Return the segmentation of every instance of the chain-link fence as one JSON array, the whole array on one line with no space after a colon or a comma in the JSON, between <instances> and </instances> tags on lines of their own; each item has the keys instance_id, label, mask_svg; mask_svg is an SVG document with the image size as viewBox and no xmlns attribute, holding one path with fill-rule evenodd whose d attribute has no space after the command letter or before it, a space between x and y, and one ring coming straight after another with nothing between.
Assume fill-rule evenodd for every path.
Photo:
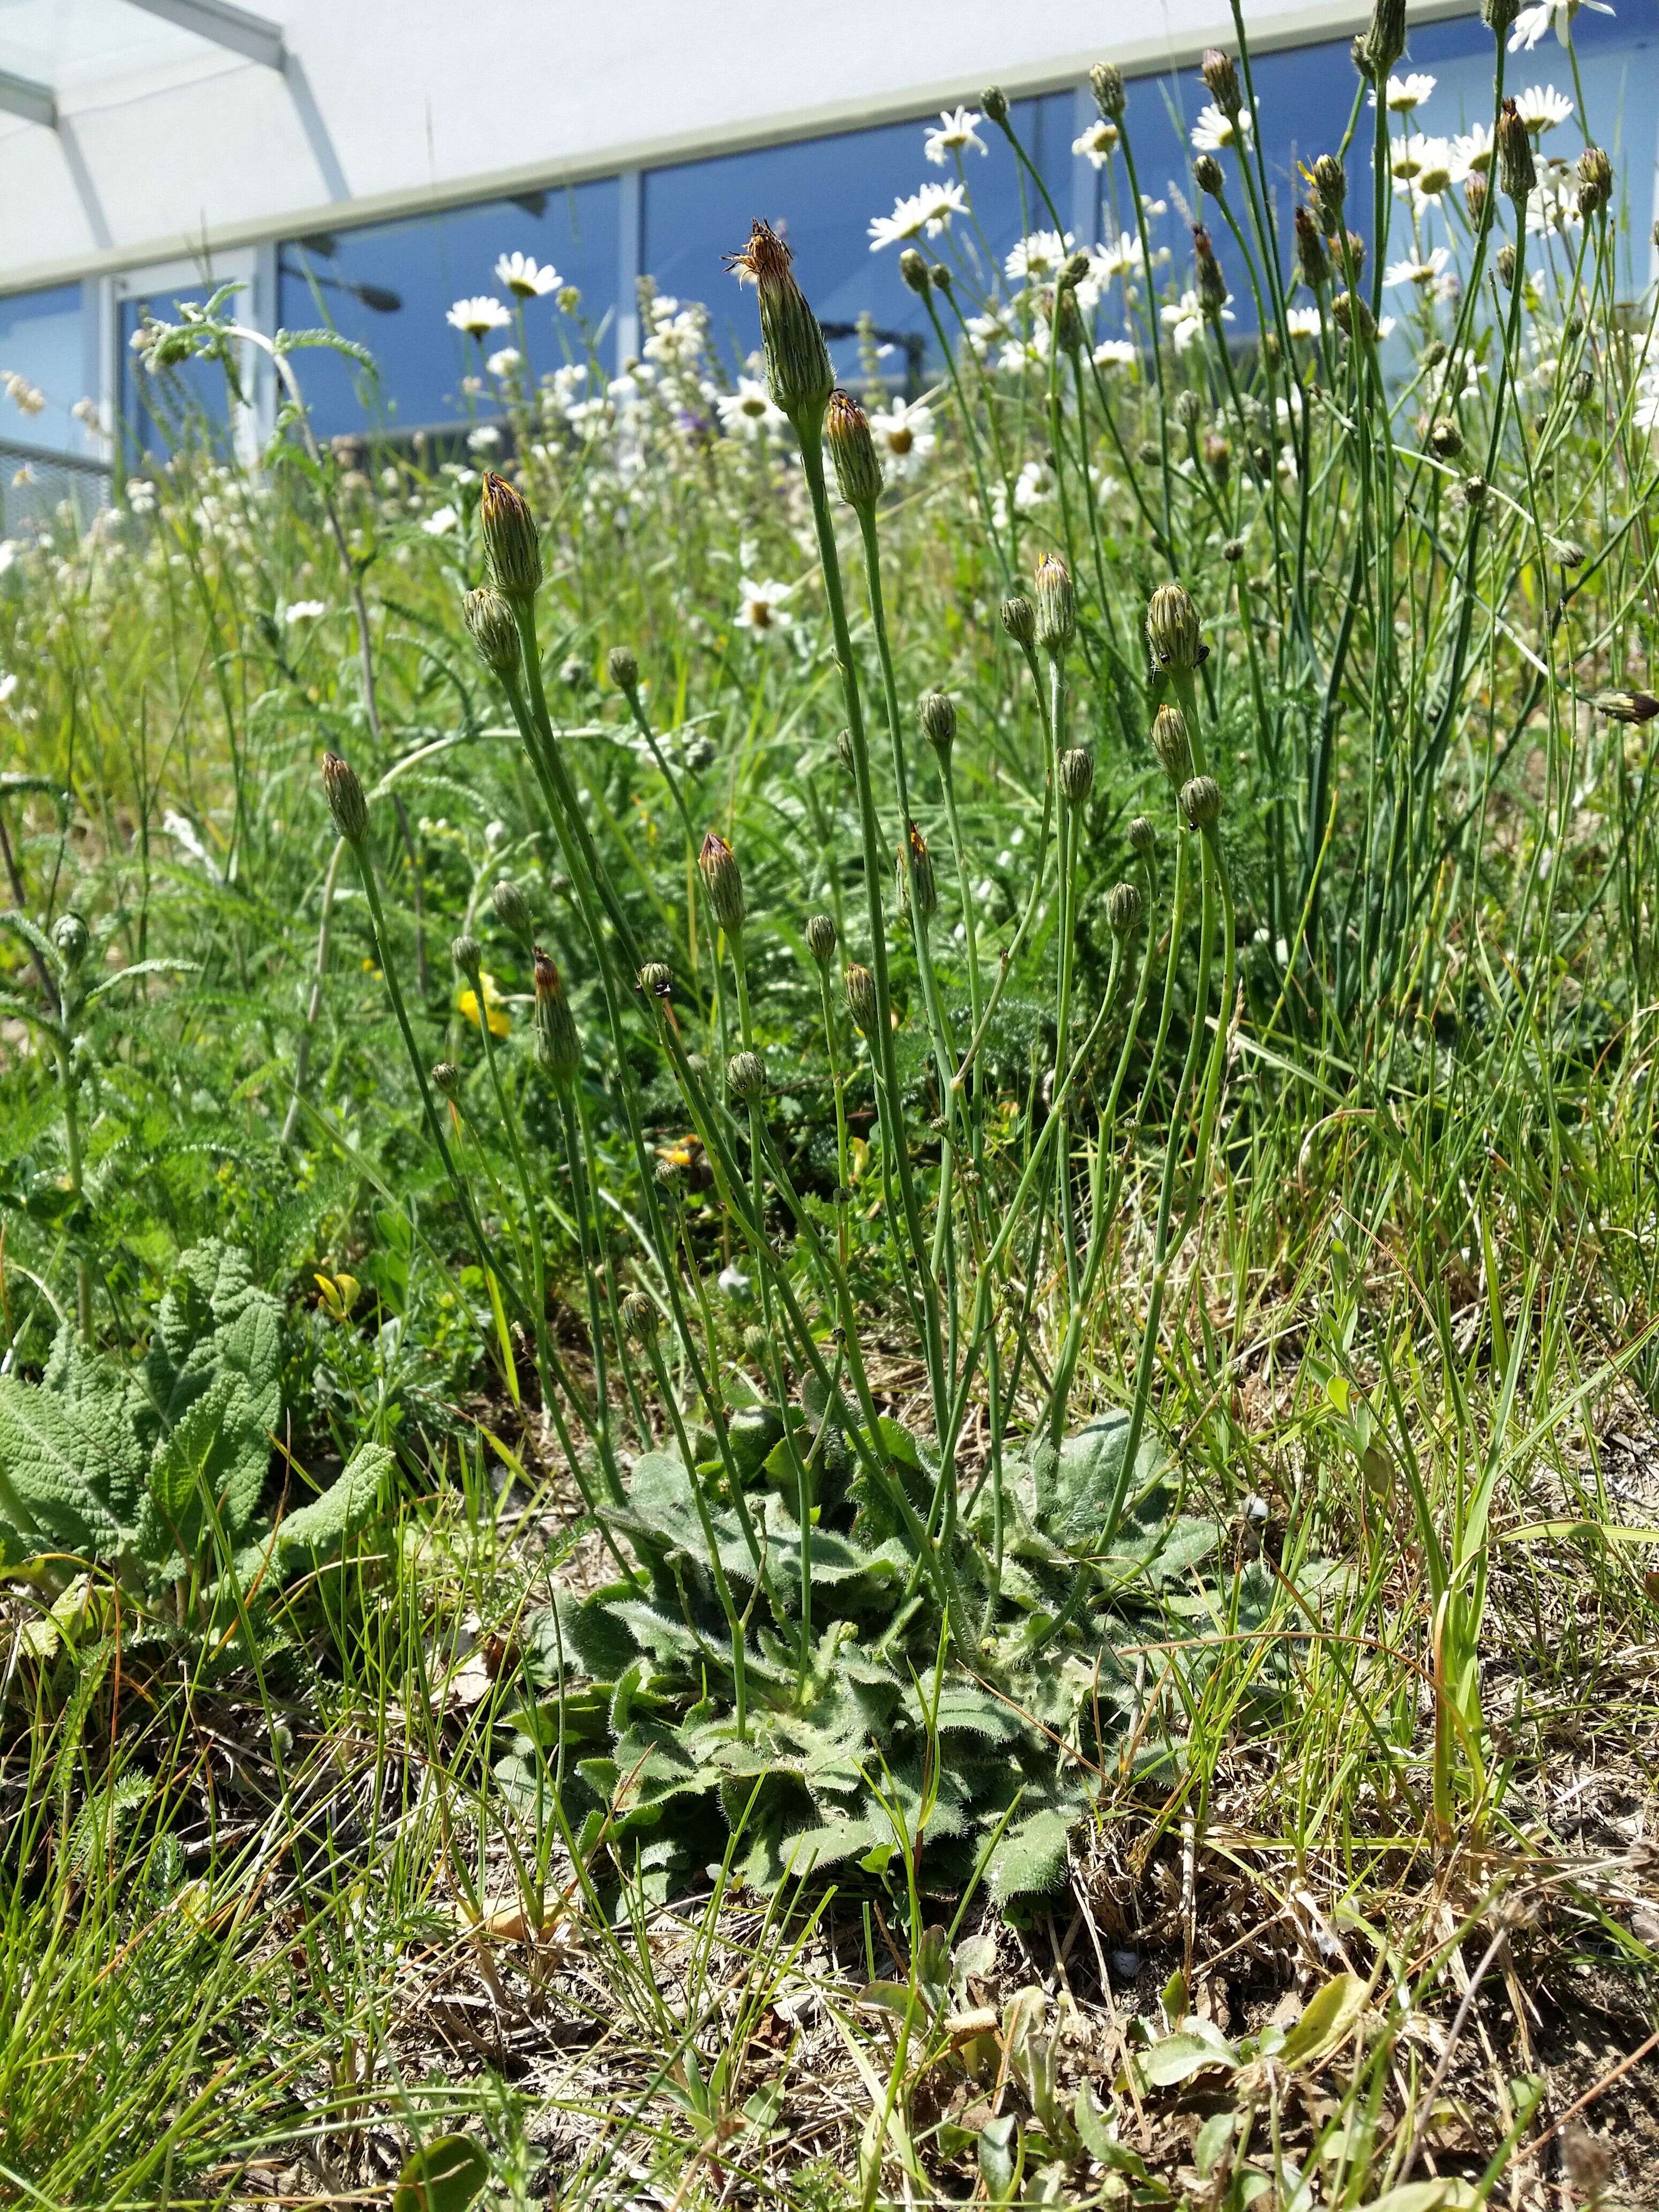
<instances>
[{"instance_id":1,"label":"chain-link fence","mask_svg":"<svg viewBox=\"0 0 1659 2212\"><path fill-rule=\"evenodd\" d=\"M78 457L41 453L0 439L0 535L16 536L53 519L66 502L72 508L78 526L84 528L100 508L107 505L111 496L111 472L106 465Z\"/></svg>"}]
</instances>

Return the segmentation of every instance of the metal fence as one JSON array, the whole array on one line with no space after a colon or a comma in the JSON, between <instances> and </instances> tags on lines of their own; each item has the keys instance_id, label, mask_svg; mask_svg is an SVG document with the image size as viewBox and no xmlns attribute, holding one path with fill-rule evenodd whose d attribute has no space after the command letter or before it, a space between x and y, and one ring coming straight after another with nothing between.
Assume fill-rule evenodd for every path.
<instances>
[{"instance_id":1,"label":"metal fence","mask_svg":"<svg viewBox=\"0 0 1659 2212\"><path fill-rule=\"evenodd\" d=\"M84 529L99 509L111 503L111 471L107 465L79 457L45 453L0 439L0 535L15 536L55 518L65 502L72 508L77 526Z\"/></svg>"}]
</instances>

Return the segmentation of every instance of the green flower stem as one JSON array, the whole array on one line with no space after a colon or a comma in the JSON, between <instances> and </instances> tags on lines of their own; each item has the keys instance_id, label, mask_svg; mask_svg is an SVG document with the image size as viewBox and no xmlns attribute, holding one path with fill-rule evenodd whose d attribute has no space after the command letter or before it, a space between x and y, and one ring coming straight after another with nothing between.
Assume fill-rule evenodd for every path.
<instances>
[{"instance_id":1,"label":"green flower stem","mask_svg":"<svg viewBox=\"0 0 1659 2212\"><path fill-rule=\"evenodd\" d=\"M821 1012L831 1081L836 1129L837 1170L838 1178L836 1202L839 1257L844 1270L849 1259L848 1210L850 1189L849 1146L844 1091L845 1079L841 1062L830 994L828 962L818 963Z\"/></svg>"},{"instance_id":2,"label":"green flower stem","mask_svg":"<svg viewBox=\"0 0 1659 2212\"><path fill-rule=\"evenodd\" d=\"M1005 592L1012 588L1012 561L996 529L991 503L985 484L983 458L975 419L963 392L954 351L938 313L930 285L923 301L945 363L968 451L970 471L987 536L998 566Z\"/></svg>"},{"instance_id":3,"label":"green flower stem","mask_svg":"<svg viewBox=\"0 0 1659 2212\"><path fill-rule=\"evenodd\" d=\"M609 1286L597 1246L598 1221L590 1218L590 1202L572 1085L560 1091L559 1102L587 1298L591 1352L594 1364L594 1391L597 1412L595 1435L609 1486L615 1503L623 1504L626 1498L611 1436L604 1324L600 1310L601 1285Z\"/></svg>"},{"instance_id":4,"label":"green flower stem","mask_svg":"<svg viewBox=\"0 0 1659 2212\"><path fill-rule=\"evenodd\" d=\"M1146 319L1150 337L1157 392L1164 525L1158 540L1167 561L1171 577L1179 576L1180 567L1174 522L1173 477L1170 456L1168 407L1159 314L1153 289L1153 256L1145 207L1139 185L1126 116L1119 121L1119 134L1133 205L1142 260L1142 276L1147 297Z\"/></svg>"}]
</instances>

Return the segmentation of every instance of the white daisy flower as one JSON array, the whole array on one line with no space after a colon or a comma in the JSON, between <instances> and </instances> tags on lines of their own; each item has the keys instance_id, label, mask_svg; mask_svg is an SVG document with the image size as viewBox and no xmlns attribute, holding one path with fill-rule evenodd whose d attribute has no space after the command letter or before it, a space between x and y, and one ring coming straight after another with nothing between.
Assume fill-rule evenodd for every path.
<instances>
[{"instance_id":1,"label":"white daisy flower","mask_svg":"<svg viewBox=\"0 0 1659 2212\"><path fill-rule=\"evenodd\" d=\"M486 359L486 368L490 375L500 380L507 377L522 365L522 356L517 348L506 347L491 353Z\"/></svg>"},{"instance_id":2,"label":"white daisy flower","mask_svg":"<svg viewBox=\"0 0 1659 2212\"><path fill-rule=\"evenodd\" d=\"M994 313L968 317L966 323L968 343L976 358L984 359L993 344L1007 335L1007 325L1001 317Z\"/></svg>"},{"instance_id":3,"label":"white daisy flower","mask_svg":"<svg viewBox=\"0 0 1659 2212\"><path fill-rule=\"evenodd\" d=\"M329 611L326 603L319 600L301 600L290 603L285 611L284 620L289 626L319 619L326 615Z\"/></svg>"},{"instance_id":4,"label":"white daisy flower","mask_svg":"<svg viewBox=\"0 0 1659 2212\"><path fill-rule=\"evenodd\" d=\"M496 426L486 424L479 426L469 434L467 442L470 450L476 453L487 453L492 451L500 445L501 435L500 429Z\"/></svg>"},{"instance_id":5,"label":"white daisy flower","mask_svg":"<svg viewBox=\"0 0 1659 2212\"><path fill-rule=\"evenodd\" d=\"M1535 0L1535 3L1523 7L1516 17L1509 41L1509 52L1532 51L1553 27L1561 45L1568 44L1570 22L1582 4L1595 13L1613 16L1615 10L1601 0Z\"/></svg>"},{"instance_id":6,"label":"white daisy flower","mask_svg":"<svg viewBox=\"0 0 1659 2212\"><path fill-rule=\"evenodd\" d=\"M1055 276L1076 243L1073 233L1060 234L1051 229L1033 232L1020 240L1007 255L1005 264L1006 275L1012 283Z\"/></svg>"},{"instance_id":7,"label":"white daisy flower","mask_svg":"<svg viewBox=\"0 0 1659 2212\"><path fill-rule=\"evenodd\" d=\"M1384 287L1396 287L1407 284L1425 285L1434 283L1446 269L1450 260L1449 250L1444 246L1436 246L1422 259L1402 259L1387 267L1384 273Z\"/></svg>"},{"instance_id":8,"label":"white daisy flower","mask_svg":"<svg viewBox=\"0 0 1659 2212\"><path fill-rule=\"evenodd\" d=\"M756 437L782 425L786 419L772 401L763 384L751 377L740 377L734 392L717 394L715 404L721 427L726 431Z\"/></svg>"},{"instance_id":9,"label":"white daisy flower","mask_svg":"<svg viewBox=\"0 0 1659 2212\"><path fill-rule=\"evenodd\" d=\"M1445 138L1416 134L1409 141L1412 173L1404 179L1396 173L1395 191L1407 191L1419 211L1439 199L1455 180L1455 163L1451 146Z\"/></svg>"},{"instance_id":10,"label":"white daisy flower","mask_svg":"<svg viewBox=\"0 0 1659 2212\"><path fill-rule=\"evenodd\" d=\"M436 509L422 521L422 528L428 534L435 538L445 535L455 529L459 519L455 507L447 504Z\"/></svg>"},{"instance_id":11,"label":"white daisy flower","mask_svg":"<svg viewBox=\"0 0 1659 2212\"><path fill-rule=\"evenodd\" d=\"M1451 143L1453 182L1462 183L1472 174L1485 174L1491 167L1492 155L1492 132L1488 125L1477 122L1469 131L1455 135Z\"/></svg>"},{"instance_id":12,"label":"white daisy flower","mask_svg":"<svg viewBox=\"0 0 1659 2212\"><path fill-rule=\"evenodd\" d=\"M911 474L933 449L936 443L931 408L923 401L908 403L896 396L888 408L871 413L868 424L878 452L890 473L898 479Z\"/></svg>"},{"instance_id":13,"label":"white daisy flower","mask_svg":"<svg viewBox=\"0 0 1659 2212\"><path fill-rule=\"evenodd\" d=\"M1072 143L1073 156L1086 158L1097 170L1104 167L1118 143L1120 136L1116 125L1103 117L1093 123Z\"/></svg>"},{"instance_id":14,"label":"white daisy flower","mask_svg":"<svg viewBox=\"0 0 1659 2212\"><path fill-rule=\"evenodd\" d=\"M659 317L651 335L645 341L641 350L645 358L671 368L690 368L702 350L704 336L703 319L696 308L688 308L666 317Z\"/></svg>"},{"instance_id":15,"label":"white daisy flower","mask_svg":"<svg viewBox=\"0 0 1659 2212\"><path fill-rule=\"evenodd\" d=\"M872 252L925 234L936 235L945 228L951 216L968 212L965 193L958 180L947 183L922 185L915 194L896 200L891 216L872 218L868 228Z\"/></svg>"},{"instance_id":16,"label":"white daisy flower","mask_svg":"<svg viewBox=\"0 0 1659 2212\"><path fill-rule=\"evenodd\" d=\"M1552 85L1534 85L1516 95L1516 108L1529 133L1540 134L1568 119L1574 112L1574 104Z\"/></svg>"},{"instance_id":17,"label":"white daisy flower","mask_svg":"<svg viewBox=\"0 0 1659 2212\"><path fill-rule=\"evenodd\" d=\"M1206 319L1194 289L1188 289L1182 293L1177 303L1164 305L1160 311L1160 319L1170 331L1173 343L1177 352L1183 351L1202 334ZM1220 319L1227 320L1236 319L1233 310L1223 307Z\"/></svg>"},{"instance_id":18,"label":"white daisy flower","mask_svg":"<svg viewBox=\"0 0 1659 2212\"><path fill-rule=\"evenodd\" d=\"M737 627L746 629L763 640L791 624L793 617L783 605L795 587L772 579L757 581L745 575L740 579L738 606L733 618Z\"/></svg>"},{"instance_id":19,"label":"white daisy flower","mask_svg":"<svg viewBox=\"0 0 1659 2212\"><path fill-rule=\"evenodd\" d=\"M1145 254L1140 239L1123 231L1115 241L1106 240L1090 257L1091 274L1097 284L1103 285L1117 278L1141 273L1145 267Z\"/></svg>"},{"instance_id":20,"label":"white daisy flower","mask_svg":"<svg viewBox=\"0 0 1659 2212\"><path fill-rule=\"evenodd\" d=\"M1527 228L1530 234L1540 235L1551 229L1561 231L1581 225L1583 219L1577 206L1577 179L1565 161L1551 161L1544 165L1534 192L1529 196L1527 205Z\"/></svg>"},{"instance_id":21,"label":"white daisy flower","mask_svg":"<svg viewBox=\"0 0 1659 2212\"><path fill-rule=\"evenodd\" d=\"M1133 342L1122 339L1108 339L1101 342L1094 347L1091 358L1096 365L1103 368L1134 366L1138 360L1138 349Z\"/></svg>"},{"instance_id":22,"label":"white daisy flower","mask_svg":"<svg viewBox=\"0 0 1659 2212\"><path fill-rule=\"evenodd\" d=\"M1390 75L1386 85L1386 105L1390 112L1409 113L1430 97L1437 80L1428 73L1410 73L1404 76ZM1374 88L1368 95L1368 105L1374 109L1376 105L1376 95Z\"/></svg>"},{"instance_id":23,"label":"white daisy flower","mask_svg":"<svg viewBox=\"0 0 1659 2212\"><path fill-rule=\"evenodd\" d=\"M937 166L945 166L951 154L963 152L971 147L984 155L988 149L975 131L981 116L964 106L951 111L941 111L939 124L927 131L923 143L927 160Z\"/></svg>"},{"instance_id":24,"label":"white daisy flower","mask_svg":"<svg viewBox=\"0 0 1659 2212\"><path fill-rule=\"evenodd\" d=\"M1248 107L1240 109L1237 125L1216 104L1209 103L1201 109L1189 135L1192 146L1195 151L1218 152L1237 143L1241 137L1249 135L1252 127L1251 113Z\"/></svg>"},{"instance_id":25,"label":"white daisy flower","mask_svg":"<svg viewBox=\"0 0 1659 2212\"><path fill-rule=\"evenodd\" d=\"M538 264L533 257L520 252L501 254L494 268L497 281L520 299L544 296L557 289L562 281L553 264Z\"/></svg>"},{"instance_id":26,"label":"white daisy flower","mask_svg":"<svg viewBox=\"0 0 1659 2212\"><path fill-rule=\"evenodd\" d=\"M448 310L447 319L451 325L468 335L481 339L491 331L505 326L512 321L510 313L500 301L490 295L477 295L456 301Z\"/></svg>"},{"instance_id":27,"label":"white daisy flower","mask_svg":"<svg viewBox=\"0 0 1659 2212\"><path fill-rule=\"evenodd\" d=\"M1286 323L1289 333L1292 338L1316 339L1321 336L1321 322L1317 307L1302 306L1286 307Z\"/></svg>"}]
</instances>

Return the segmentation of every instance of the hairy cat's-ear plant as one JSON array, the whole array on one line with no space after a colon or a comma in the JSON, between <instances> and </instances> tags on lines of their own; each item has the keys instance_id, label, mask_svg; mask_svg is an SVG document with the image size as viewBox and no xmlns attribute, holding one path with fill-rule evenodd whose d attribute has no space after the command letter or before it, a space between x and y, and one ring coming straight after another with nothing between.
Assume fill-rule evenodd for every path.
<instances>
[{"instance_id":1,"label":"hairy cat's-ear plant","mask_svg":"<svg viewBox=\"0 0 1659 2212\"><path fill-rule=\"evenodd\" d=\"M500 475L486 471L478 506L478 525L489 580L514 610L527 608L543 586L543 565L539 536L532 512L521 495Z\"/></svg>"},{"instance_id":2,"label":"hairy cat's-ear plant","mask_svg":"<svg viewBox=\"0 0 1659 2212\"><path fill-rule=\"evenodd\" d=\"M521 887L512 879L501 878L494 883L490 895L493 909L501 925L526 951L532 950L535 932L534 916L528 900Z\"/></svg>"}]
</instances>

